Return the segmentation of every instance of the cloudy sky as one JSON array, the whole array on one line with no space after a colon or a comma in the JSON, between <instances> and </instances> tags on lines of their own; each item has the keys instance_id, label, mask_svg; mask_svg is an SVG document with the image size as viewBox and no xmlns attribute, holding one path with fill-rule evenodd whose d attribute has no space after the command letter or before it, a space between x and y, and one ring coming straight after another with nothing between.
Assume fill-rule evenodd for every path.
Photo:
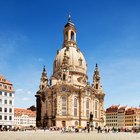
<instances>
[{"instance_id":1,"label":"cloudy sky","mask_svg":"<svg viewBox=\"0 0 140 140\"><path fill-rule=\"evenodd\" d=\"M15 89L15 107L28 107L35 104L35 98L34 96L39 86L40 77L42 72L43 65L46 65L48 77L50 77L52 73L52 68L57 49L61 49L63 41L63 33L64 25L66 24L69 12L71 13L72 21L74 22L77 29L77 42L79 47L84 54L88 65L88 69L87 74L88 74L90 83L92 83L92 80L95 64L98 63L101 77L101 81L105 94L105 108L113 104L118 104L138 107L140 102L140 7L140 0L64 0L1 0L0 3L0 73L12 82Z\"/></svg>"}]
</instances>

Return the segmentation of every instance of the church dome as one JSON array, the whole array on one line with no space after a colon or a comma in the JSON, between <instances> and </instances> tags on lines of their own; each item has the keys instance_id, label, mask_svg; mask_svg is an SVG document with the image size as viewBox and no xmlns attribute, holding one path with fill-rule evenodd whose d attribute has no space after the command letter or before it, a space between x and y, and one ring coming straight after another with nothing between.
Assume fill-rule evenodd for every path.
<instances>
[{"instance_id":1,"label":"church dome","mask_svg":"<svg viewBox=\"0 0 140 140\"><path fill-rule=\"evenodd\" d=\"M57 55L54 62L54 73L58 72L61 68L63 64L63 60L65 55L66 55L68 59L67 63L69 71L72 72L76 72L86 75L87 66L84 56L80 50L79 48L75 47L63 47L59 52L58 50Z\"/></svg>"},{"instance_id":2,"label":"church dome","mask_svg":"<svg viewBox=\"0 0 140 140\"><path fill-rule=\"evenodd\" d=\"M69 15L67 24L64 26L64 30L63 33L64 37L63 46L61 50L57 51L57 55L54 62L54 69L53 71L54 75L59 73L63 69L68 69L71 74L69 75L78 74L86 75L87 65L84 56L80 50L77 46L76 37L76 29L74 24L71 20L71 19L70 15Z\"/></svg>"}]
</instances>

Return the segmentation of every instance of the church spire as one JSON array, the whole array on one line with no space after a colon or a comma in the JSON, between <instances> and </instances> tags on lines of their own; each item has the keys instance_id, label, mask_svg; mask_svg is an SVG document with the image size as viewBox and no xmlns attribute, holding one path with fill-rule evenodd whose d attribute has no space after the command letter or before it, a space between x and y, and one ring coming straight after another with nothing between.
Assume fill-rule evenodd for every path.
<instances>
[{"instance_id":1,"label":"church spire","mask_svg":"<svg viewBox=\"0 0 140 140\"><path fill-rule=\"evenodd\" d=\"M46 87L48 86L48 80L46 70L44 65L42 75L40 81L40 87L39 85L40 90L42 90Z\"/></svg>"},{"instance_id":2,"label":"church spire","mask_svg":"<svg viewBox=\"0 0 140 140\"><path fill-rule=\"evenodd\" d=\"M100 76L98 68L98 64L96 64L96 65L93 78L93 87L98 90L101 89L102 89L102 87L100 83Z\"/></svg>"}]
</instances>

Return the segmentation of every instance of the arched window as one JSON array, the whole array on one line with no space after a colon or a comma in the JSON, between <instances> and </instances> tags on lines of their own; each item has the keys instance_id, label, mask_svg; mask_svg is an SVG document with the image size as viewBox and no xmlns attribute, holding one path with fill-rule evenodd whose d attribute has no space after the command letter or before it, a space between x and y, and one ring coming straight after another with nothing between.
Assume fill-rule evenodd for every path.
<instances>
[{"instance_id":1,"label":"arched window","mask_svg":"<svg viewBox=\"0 0 140 140\"><path fill-rule=\"evenodd\" d=\"M74 33L75 32L71 31L71 40L75 41L74 40Z\"/></svg>"},{"instance_id":2,"label":"arched window","mask_svg":"<svg viewBox=\"0 0 140 140\"><path fill-rule=\"evenodd\" d=\"M95 110L97 110L97 101L95 101Z\"/></svg>"},{"instance_id":3,"label":"arched window","mask_svg":"<svg viewBox=\"0 0 140 140\"><path fill-rule=\"evenodd\" d=\"M46 114L48 114L48 101L46 99Z\"/></svg>"},{"instance_id":4,"label":"arched window","mask_svg":"<svg viewBox=\"0 0 140 140\"><path fill-rule=\"evenodd\" d=\"M57 113L57 99L55 99L54 102L54 115L58 114Z\"/></svg>"},{"instance_id":5,"label":"arched window","mask_svg":"<svg viewBox=\"0 0 140 140\"><path fill-rule=\"evenodd\" d=\"M77 98L75 98L74 101L74 116L77 116Z\"/></svg>"},{"instance_id":6,"label":"arched window","mask_svg":"<svg viewBox=\"0 0 140 140\"><path fill-rule=\"evenodd\" d=\"M97 118L98 114L97 115L98 109L98 103L99 102L95 101L95 118Z\"/></svg>"},{"instance_id":7,"label":"arched window","mask_svg":"<svg viewBox=\"0 0 140 140\"><path fill-rule=\"evenodd\" d=\"M87 99L86 102L86 116L89 117L89 99Z\"/></svg>"},{"instance_id":8,"label":"arched window","mask_svg":"<svg viewBox=\"0 0 140 140\"><path fill-rule=\"evenodd\" d=\"M65 40L68 40L68 31L66 31L65 34Z\"/></svg>"},{"instance_id":9,"label":"arched window","mask_svg":"<svg viewBox=\"0 0 140 140\"><path fill-rule=\"evenodd\" d=\"M62 116L66 116L67 112L67 100L65 96L63 96L62 99Z\"/></svg>"},{"instance_id":10,"label":"arched window","mask_svg":"<svg viewBox=\"0 0 140 140\"><path fill-rule=\"evenodd\" d=\"M66 74L63 74L63 79L65 82L66 78Z\"/></svg>"},{"instance_id":11,"label":"arched window","mask_svg":"<svg viewBox=\"0 0 140 140\"><path fill-rule=\"evenodd\" d=\"M98 89L98 84L96 84L96 89Z\"/></svg>"}]
</instances>

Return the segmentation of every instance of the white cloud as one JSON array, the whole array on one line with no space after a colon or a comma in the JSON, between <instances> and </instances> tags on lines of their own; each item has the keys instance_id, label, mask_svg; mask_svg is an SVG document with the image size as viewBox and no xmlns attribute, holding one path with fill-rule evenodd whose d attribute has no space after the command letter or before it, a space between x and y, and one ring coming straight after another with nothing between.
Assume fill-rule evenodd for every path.
<instances>
[{"instance_id":1,"label":"white cloud","mask_svg":"<svg viewBox=\"0 0 140 140\"><path fill-rule=\"evenodd\" d=\"M27 91L27 94L32 94L32 92L31 91Z\"/></svg>"},{"instance_id":2,"label":"white cloud","mask_svg":"<svg viewBox=\"0 0 140 140\"><path fill-rule=\"evenodd\" d=\"M31 100L31 99L27 97L24 97L20 99L23 101L27 101Z\"/></svg>"},{"instance_id":3,"label":"white cloud","mask_svg":"<svg viewBox=\"0 0 140 140\"><path fill-rule=\"evenodd\" d=\"M16 92L23 92L23 89L21 88L17 89L16 88Z\"/></svg>"}]
</instances>

